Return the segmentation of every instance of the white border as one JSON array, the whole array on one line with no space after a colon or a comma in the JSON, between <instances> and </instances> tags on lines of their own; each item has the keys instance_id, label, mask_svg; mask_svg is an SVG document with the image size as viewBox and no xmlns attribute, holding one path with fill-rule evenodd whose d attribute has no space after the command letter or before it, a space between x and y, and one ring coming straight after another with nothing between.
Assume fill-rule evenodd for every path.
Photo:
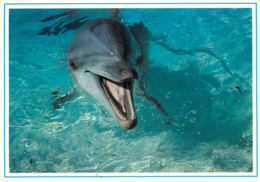
<instances>
[{"instance_id":1,"label":"white border","mask_svg":"<svg viewBox=\"0 0 260 182\"><path fill-rule=\"evenodd\" d=\"M45 5L23 5L25 4L17 5L9 5L7 2L7 6L6 4L7 9L56 9L67 9L65 8L74 9L86 9L93 8L97 9L102 8L127 8L125 9L132 8L156 8L154 9L161 8L254 8L255 4L130 4L101 4L73 4L55 4L54 2L52 6L51 4Z\"/></svg>"},{"instance_id":2,"label":"white border","mask_svg":"<svg viewBox=\"0 0 260 182\"><path fill-rule=\"evenodd\" d=\"M255 28L255 4L136 4L114 4L110 5L106 4L87 4L83 5L83 4L74 5L70 4L64 5L63 4L57 5L23 5L25 4L17 5L12 5L7 3L5 6L6 7L5 16L5 62L5 83L6 83L5 87L6 99L5 107L6 111L5 116L6 116L5 121L6 124L5 129L6 137L5 135L6 149L6 176L45 176L109 176L148 176L237 176L251 176L256 175L256 154L255 150L256 144L256 138L255 134L256 130L256 117L255 119L256 111L256 100L255 102L256 94L256 74L255 70L256 64L256 43L255 39L256 35ZM253 36L253 76L252 74L253 80L253 118L254 138L253 142L254 152L254 173L30 173L32 174L24 173L9 173L9 109L9 17L9 9L17 9L48 9L71 8L69 9L77 8L81 9L86 8L86 9L91 8L252 8L252 14ZM198 180L201 178L197 178Z\"/></svg>"}]
</instances>

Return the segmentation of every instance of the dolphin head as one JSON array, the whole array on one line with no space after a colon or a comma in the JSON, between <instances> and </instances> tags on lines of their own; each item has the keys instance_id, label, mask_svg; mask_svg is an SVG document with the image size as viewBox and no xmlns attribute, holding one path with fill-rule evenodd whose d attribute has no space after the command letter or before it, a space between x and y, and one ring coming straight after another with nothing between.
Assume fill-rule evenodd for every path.
<instances>
[{"instance_id":1,"label":"dolphin head","mask_svg":"<svg viewBox=\"0 0 260 182\"><path fill-rule=\"evenodd\" d=\"M100 19L91 21L84 25L75 35L71 44L67 62L69 70L77 87L84 93L90 95L106 108L114 117L122 128L129 130L134 128L137 124L137 118L133 100L133 91L134 81L139 78L135 66L141 57L139 45L131 33L126 26L115 20Z\"/></svg>"}]
</instances>

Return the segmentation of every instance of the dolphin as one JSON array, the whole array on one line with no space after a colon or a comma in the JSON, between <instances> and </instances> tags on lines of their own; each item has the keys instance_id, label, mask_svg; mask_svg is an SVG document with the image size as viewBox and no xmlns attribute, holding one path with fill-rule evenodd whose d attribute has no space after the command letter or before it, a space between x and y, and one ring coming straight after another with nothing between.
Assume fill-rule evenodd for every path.
<instances>
[{"instance_id":1,"label":"dolphin","mask_svg":"<svg viewBox=\"0 0 260 182\"><path fill-rule=\"evenodd\" d=\"M90 21L80 28L74 37L70 46L67 62L68 68L76 89L83 94L92 96L98 102L102 104L116 120L122 128L127 130L132 129L137 125L137 118L133 100L133 89L134 81L138 79L138 74L136 70L136 64L141 58L141 53L140 48L135 38L126 26L118 21L113 19L99 19Z\"/></svg>"},{"instance_id":2,"label":"dolphin","mask_svg":"<svg viewBox=\"0 0 260 182\"><path fill-rule=\"evenodd\" d=\"M74 83L74 89L68 94L63 97L59 97L53 104L54 111L66 102L78 96L78 94L82 94L88 97L89 96L105 107L123 129L128 130L135 128L137 124L137 116L134 104L133 95L135 90L135 95L146 98L150 102L155 104L157 108L163 115L168 116L167 112L163 109L156 99L152 97L150 93L146 88L144 80L144 76L149 64L149 60L146 52L148 45L146 40L150 34L141 22L130 27L115 19L96 19L87 22L77 31L71 43L66 61L68 69Z\"/></svg>"}]
</instances>

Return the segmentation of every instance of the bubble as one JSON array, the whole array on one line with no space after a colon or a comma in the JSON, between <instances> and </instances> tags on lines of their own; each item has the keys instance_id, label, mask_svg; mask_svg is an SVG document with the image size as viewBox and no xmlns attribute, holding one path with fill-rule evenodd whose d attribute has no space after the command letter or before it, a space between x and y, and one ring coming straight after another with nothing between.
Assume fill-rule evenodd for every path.
<instances>
[{"instance_id":1,"label":"bubble","mask_svg":"<svg viewBox=\"0 0 260 182\"><path fill-rule=\"evenodd\" d=\"M194 110L189 111L193 114L197 114L197 112L198 111Z\"/></svg>"},{"instance_id":2,"label":"bubble","mask_svg":"<svg viewBox=\"0 0 260 182\"><path fill-rule=\"evenodd\" d=\"M162 166L165 166L166 164L166 159L163 159L161 163Z\"/></svg>"},{"instance_id":3,"label":"bubble","mask_svg":"<svg viewBox=\"0 0 260 182\"><path fill-rule=\"evenodd\" d=\"M194 123L195 121L196 123L196 118L192 117L190 120L190 122Z\"/></svg>"}]
</instances>

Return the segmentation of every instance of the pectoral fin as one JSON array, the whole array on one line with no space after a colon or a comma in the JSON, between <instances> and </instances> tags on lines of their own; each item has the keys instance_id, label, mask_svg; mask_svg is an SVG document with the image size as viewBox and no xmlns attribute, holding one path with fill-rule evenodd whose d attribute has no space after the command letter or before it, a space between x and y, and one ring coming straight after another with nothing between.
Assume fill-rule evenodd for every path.
<instances>
[{"instance_id":1,"label":"pectoral fin","mask_svg":"<svg viewBox=\"0 0 260 182\"><path fill-rule=\"evenodd\" d=\"M145 98L147 101L155 105L159 112L165 116L167 116L168 117L169 115L166 111L156 99L152 96L150 92L146 87L144 81L139 80L137 83L135 93L136 96Z\"/></svg>"},{"instance_id":2,"label":"pectoral fin","mask_svg":"<svg viewBox=\"0 0 260 182\"><path fill-rule=\"evenodd\" d=\"M66 103L78 97L79 94L78 93L75 88L73 89L69 92L69 93L64 96L60 97L61 96L56 96L57 99L52 103L53 107L53 110L59 109ZM54 96L52 99L55 98Z\"/></svg>"},{"instance_id":3,"label":"pectoral fin","mask_svg":"<svg viewBox=\"0 0 260 182\"><path fill-rule=\"evenodd\" d=\"M141 97L145 98L147 101L155 105L160 112L165 116L168 116L168 114L158 101L152 96L150 92L147 88L145 84L145 78L149 81L149 77L146 77L147 73L150 69L150 60L148 54L150 41L152 37L152 36L151 32L145 27L145 25L141 22L129 26L130 30L136 39L140 47L141 51L141 57L140 62L136 63L138 71L140 74L140 79L137 81L135 91L135 95Z\"/></svg>"}]
</instances>

